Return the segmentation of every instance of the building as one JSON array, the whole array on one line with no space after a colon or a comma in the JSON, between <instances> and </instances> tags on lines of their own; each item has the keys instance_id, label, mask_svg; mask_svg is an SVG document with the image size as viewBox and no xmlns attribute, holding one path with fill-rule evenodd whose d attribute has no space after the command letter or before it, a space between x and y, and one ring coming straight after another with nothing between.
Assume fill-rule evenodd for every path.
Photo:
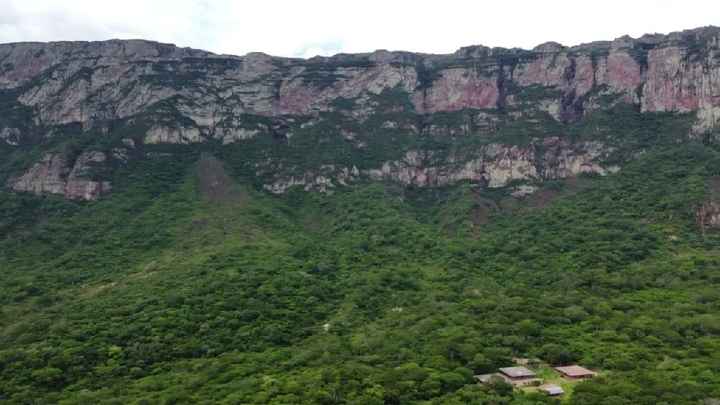
<instances>
[{"instance_id":1,"label":"building","mask_svg":"<svg viewBox=\"0 0 720 405\"><path fill-rule=\"evenodd\" d=\"M503 377L496 373L492 373L494 374L489 374L475 375L474 378L481 384L488 384L492 382L495 380L506 381Z\"/></svg>"},{"instance_id":2,"label":"building","mask_svg":"<svg viewBox=\"0 0 720 405\"><path fill-rule=\"evenodd\" d=\"M548 385L544 385L539 388L540 391L545 393L550 396L557 396L565 394L563 388L555 384L546 384Z\"/></svg>"},{"instance_id":3,"label":"building","mask_svg":"<svg viewBox=\"0 0 720 405\"><path fill-rule=\"evenodd\" d=\"M542 379L536 378L536 374L532 371L525 367L519 366L514 367L508 367L499 369L501 375L506 381L514 386L518 386L539 385L542 383Z\"/></svg>"},{"instance_id":4,"label":"building","mask_svg":"<svg viewBox=\"0 0 720 405\"><path fill-rule=\"evenodd\" d=\"M510 378L515 379L533 378L536 374L532 371L525 367L521 366L514 367L510 367L500 368L499 371L504 375Z\"/></svg>"},{"instance_id":5,"label":"building","mask_svg":"<svg viewBox=\"0 0 720 405\"><path fill-rule=\"evenodd\" d=\"M565 378L574 379L582 379L591 378L597 375L597 373L583 367L576 365L569 365L571 366L555 367L555 370L562 374Z\"/></svg>"}]
</instances>

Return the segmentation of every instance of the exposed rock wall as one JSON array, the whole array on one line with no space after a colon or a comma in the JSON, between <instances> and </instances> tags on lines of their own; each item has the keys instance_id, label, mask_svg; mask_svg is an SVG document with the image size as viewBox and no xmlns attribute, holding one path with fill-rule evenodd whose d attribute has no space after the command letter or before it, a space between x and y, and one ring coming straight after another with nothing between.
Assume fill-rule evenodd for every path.
<instances>
[{"instance_id":1,"label":"exposed rock wall","mask_svg":"<svg viewBox=\"0 0 720 405\"><path fill-rule=\"evenodd\" d=\"M141 40L111 40L100 42L63 42L41 43L37 42L15 43L0 45L0 60L4 66L0 81L2 87L17 87L58 65L62 61L70 62L77 67L90 65L99 66L110 66L125 65L130 61L142 60L153 61L194 57L207 57L210 53L203 51L186 48L179 48L169 44L163 44Z\"/></svg>"},{"instance_id":2,"label":"exposed rock wall","mask_svg":"<svg viewBox=\"0 0 720 405\"><path fill-rule=\"evenodd\" d=\"M62 155L55 153L47 153L41 160L35 164L26 172L19 177L10 181L10 187L16 191L31 192L35 194L54 194L61 195L69 199L80 200L94 200L111 190L110 182L92 180L89 175L93 164L103 164L106 160L106 155L101 152L84 152L72 163L68 162Z\"/></svg>"},{"instance_id":3,"label":"exposed rock wall","mask_svg":"<svg viewBox=\"0 0 720 405\"><path fill-rule=\"evenodd\" d=\"M228 144L262 136L290 140L290 125L319 122L324 113L339 112L355 121L354 129L337 128L337 135L351 141L358 150L367 147L369 140L358 135L369 118L397 110L415 116L408 122L386 120L382 130L403 131L414 136L484 136L496 130L499 122L508 119L534 120L532 112L547 115L559 121L574 121L593 109L607 107L608 100L633 104L645 112L669 111L697 114L693 130L697 135L716 130L720 124L720 28L710 27L663 35L653 35L567 47L554 43L542 44L533 50L505 49L470 46L448 55L379 51L373 53L304 59L280 58L258 53L236 57L145 41L26 43L0 45L0 142L13 148L31 142L28 134L49 139L68 126L105 135L118 128L127 128L126 140L141 144L191 144L212 141ZM480 182L494 188L515 181L560 178L587 172L603 174L611 170L602 163L608 149L596 142L572 145L553 137L527 147L496 142L461 156L452 154L441 159L432 151L409 151L402 159L390 160L375 168L362 168L325 164L288 177L284 173L265 187L277 193L294 184L323 190L363 176L422 186L442 185L463 180ZM70 163L55 153L46 155L11 184L13 190L58 194L77 199L93 199L110 189L107 183L88 180L81 168L106 163L92 150ZM446 127L436 117L471 110L478 118L471 123ZM400 107L383 105L376 98L389 93L406 103ZM122 146L107 153L124 161L129 157Z\"/></svg>"},{"instance_id":4,"label":"exposed rock wall","mask_svg":"<svg viewBox=\"0 0 720 405\"><path fill-rule=\"evenodd\" d=\"M498 85L499 78L496 74L486 74L475 69L461 68L451 68L440 71L439 76L426 91L414 94L413 100L417 111L427 113L462 110L467 108L482 109L496 109L501 95Z\"/></svg>"},{"instance_id":5,"label":"exposed rock wall","mask_svg":"<svg viewBox=\"0 0 720 405\"><path fill-rule=\"evenodd\" d=\"M355 99L397 88L407 93L418 113L429 113L467 109L497 109L513 102L511 89L532 86L544 86L558 90L557 102L565 111L557 117L571 118L592 105L586 101L599 92L617 94L622 100L639 104L644 111L698 111L698 131L716 126L720 112L720 29L710 27L662 36L648 36L637 39L624 37L611 42L602 42L567 48L557 44L544 44L531 51L468 47L450 55L429 55L379 51L372 54L344 55L306 60L273 57L261 54L250 54L243 57L227 56L144 41L29 43L0 45L0 89L21 89L19 101L37 111L37 121L46 124L82 123L85 129L106 121L134 116L161 102L196 126L201 138L223 137L216 133L219 123L235 120L243 113L269 116L310 115L333 109L336 99ZM172 136L149 139L183 143L187 136Z\"/></svg>"},{"instance_id":6,"label":"exposed rock wall","mask_svg":"<svg viewBox=\"0 0 720 405\"><path fill-rule=\"evenodd\" d=\"M697 225L704 234L707 229L720 229L720 202L716 201L706 201L696 208L696 213L695 211Z\"/></svg>"},{"instance_id":7,"label":"exposed rock wall","mask_svg":"<svg viewBox=\"0 0 720 405\"><path fill-rule=\"evenodd\" d=\"M69 172L68 164L64 158L58 154L46 154L40 161L36 163L18 179L11 181L11 186L13 190L31 192L37 194L49 193L50 194L65 194L66 179Z\"/></svg>"},{"instance_id":8,"label":"exposed rock wall","mask_svg":"<svg viewBox=\"0 0 720 405\"><path fill-rule=\"evenodd\" d=\"M407 186L428 187L446 186L461 181L471 181L492 188L504 187L514 181L533 182L571 177L584 173L591 173L603 175L619 170L618 166L604 166L600 163L609 156L613 149L596 142L589 142L573 145L556 137L551 137L543 140L536 140L526 146L490 144L476 151L471 158L454 156L440 158L430 151L409 150L401 160L384 162L380 167L361 171L356 167L344 167L326 166L317 172L308 172L300 176L283 177L277 178L264 188L274 193L283 193L292 186L303 186L306 190L315 189L323 191L363 178L379 181L384 180L396 182Z\"/></svg>"}]
</instances>

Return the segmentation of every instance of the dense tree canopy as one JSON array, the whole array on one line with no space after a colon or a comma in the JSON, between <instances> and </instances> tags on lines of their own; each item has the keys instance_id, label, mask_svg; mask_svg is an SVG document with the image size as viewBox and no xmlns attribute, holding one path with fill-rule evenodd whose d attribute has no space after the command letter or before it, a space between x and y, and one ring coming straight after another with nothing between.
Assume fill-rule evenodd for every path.
<instances>
[{"instance_id":1,"label":"dense tree canopy","mask_svg":"<svg viewBox=\"0 0 720 405\"><path fill-rule=\"evenodd\" d=\"M709 181L720 174L720 154L711 146L689 143L650 148L614 175L544 183L545 200L512 198L507 190L483 190L469 184L433 190L403 189L391 184L358 184L327 195L294 190L280 198L260 191L243 177L243 168L227 149L216 152L235 181L232 192L219 199L205 195L198 174L199 152L178 145L171 155L136 161L116 174L114 195L91 204L17 194L0 194L0 402L81 404L98 403L411 404L540 404L557 402L543 395L518 392L506 384L477 385L472 376L512 364L512 357L536 357L552 364L580 363L603 372L600 377L578 384L564 400L574 404L693 404L720 396L720 238L715 231L699 232L693 211L709 194ZM491 206L487 221L473 221L473 211ZM630 139L642 148L644 132Z\"/></svg>"}]
</instances>

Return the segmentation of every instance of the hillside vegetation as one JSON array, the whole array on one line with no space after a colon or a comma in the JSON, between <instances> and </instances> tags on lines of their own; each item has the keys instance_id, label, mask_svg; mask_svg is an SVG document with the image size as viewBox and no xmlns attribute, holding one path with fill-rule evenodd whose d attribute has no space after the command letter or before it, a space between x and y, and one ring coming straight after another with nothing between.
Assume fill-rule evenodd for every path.
<instances>
[{"instance_id":1,"label":"hillside vegetation","mask_svg":"<svg viewBox=\"0 0 720 405\"><path fill-rule=\"evenodd\" d=\"M640 115L623 109L594 116L566 130L578 140L591 134L621 146L618 159L631 159L618 173L604 177L587 175L544 183L534 196L511 198L509 189L484 189L468 183L442 188L421 189L380 182L362 182L324 194L294 189L279 197L263 191L248 174L248 163L260 158L255 140L230 146L146 146L151 153L113 171L114 193L93 203L4 192L0 195L0 402L82 404L94 403L363 404L537 404L557 402L540 394L523 394L504 384L479 387L472 376L512 364L511 357L536 357L555 365L576 362L603 371L603 376L578 384L567 404L693 404L720 396L720 237L713 229L700 231L694 210L711 196L720 174L720 153L711 145L676 141L682 116ZM304 155L324 152L300 141L268 151L300 161ZM6 166L27 155L4 151Z\"/></svg>"}]
</instances>

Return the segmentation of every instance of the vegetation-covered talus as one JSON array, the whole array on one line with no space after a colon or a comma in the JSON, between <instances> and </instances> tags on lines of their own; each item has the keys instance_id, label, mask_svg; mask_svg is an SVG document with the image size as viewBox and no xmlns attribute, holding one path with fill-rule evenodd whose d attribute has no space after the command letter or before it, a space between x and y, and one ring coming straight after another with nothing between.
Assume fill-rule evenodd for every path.
<instances>
[{"instance_id":1,"label":"vegetation-covered talus","mask_svg":"<svg viewBox=\"0 0 720 405\"><path fill-rule=\"evenodd\" d=\"M0 400L9 403L190 403L449 404L458 403L517 404L553 403L553 398L514 391L506 385L478 386L472 376L511 364L511 357L537 357L553 365L577 361L602 372L600 377L577 385L563 400L576 404L692 404L720 396L720 238L711 228L700 233L695 209L710 197L720 175L720 152L701 144L652 147L618 173L604 177L589 176L549 183L532 196L518 200L502 190L487 191L468 185L426 190L379 183L358 184L327 195L296 190L278 198L244 183L211 154L177 146L170 155L159 152L119 170L113 195L89 204L18 194L1 193L0 291Z\"/></svg>"}]
</instances>

